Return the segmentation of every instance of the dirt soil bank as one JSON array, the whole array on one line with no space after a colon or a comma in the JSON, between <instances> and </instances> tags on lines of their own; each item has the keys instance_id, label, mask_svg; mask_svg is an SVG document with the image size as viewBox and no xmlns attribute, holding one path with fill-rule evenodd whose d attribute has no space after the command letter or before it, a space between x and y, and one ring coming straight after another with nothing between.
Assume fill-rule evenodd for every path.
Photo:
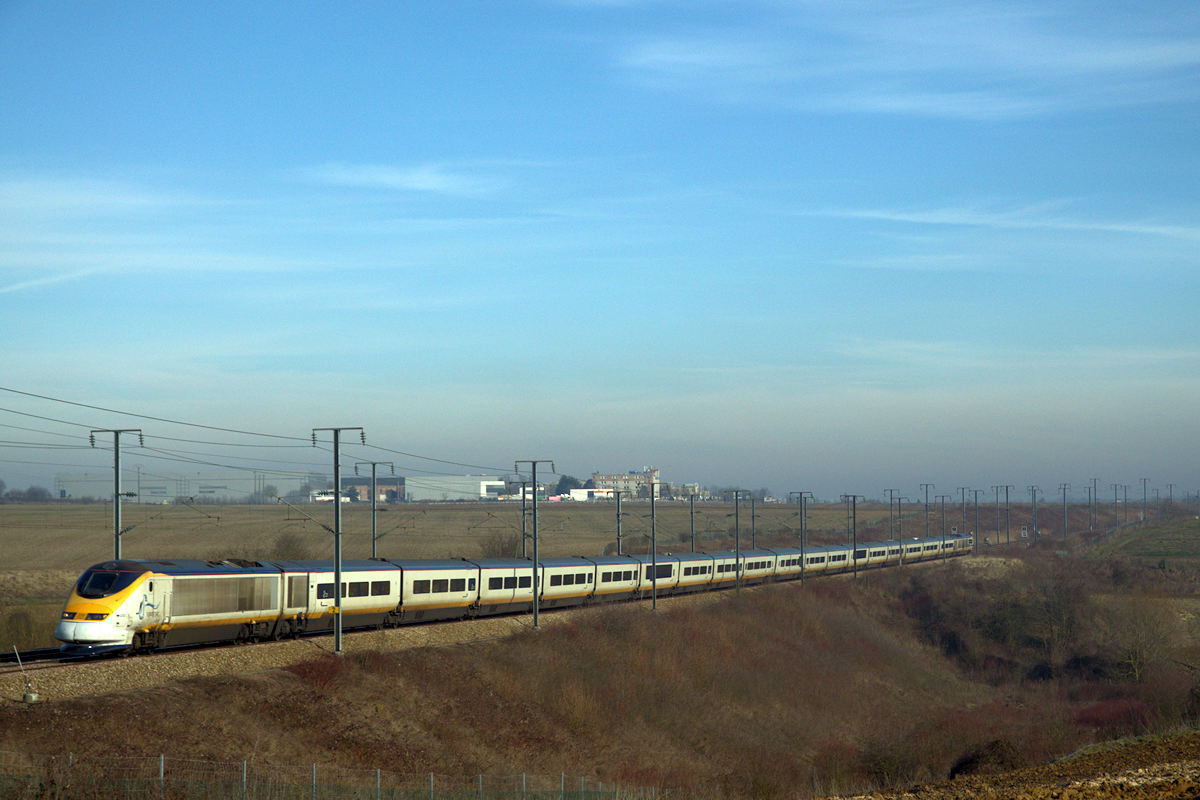
<instances>
[{"instance_id":1,"label":"dirt soil bank","mask_svg":"<svg viewBox=\"0 0 1200 800\"><path fill-rule=\"evenodd\" d=\"M964 776L949 781L913 786L906 790L863 795L855 800L956 800L970 798L1003 798L1007 800L1074 800L1120 798L1135 800L1162 800L1166 798L1200 798L1200 731L1173 736L1101 744L1054 763L1000 774Z\"/></svg>"}]
</instances>

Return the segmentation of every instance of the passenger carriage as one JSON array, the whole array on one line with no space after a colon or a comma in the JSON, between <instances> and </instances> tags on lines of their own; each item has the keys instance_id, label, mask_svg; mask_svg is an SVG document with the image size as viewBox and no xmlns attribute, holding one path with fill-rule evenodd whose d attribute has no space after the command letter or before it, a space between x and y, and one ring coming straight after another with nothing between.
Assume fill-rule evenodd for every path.
<instances>
[{"instance_id":1,"label":"passenger carriage","mask_svg":"<svg viewBox=\"0 0 1200 800\"><path fill-rule=\"evenodd\" d=\"M395 622L458 619L468 616L478 597L480 569L476 563L462 559L422 560L393 560L392 563L402 571L402 588L398 614L390 620Z\"/></svg>"},{"instance_id":2,"label":"passenger carriage","mask_svg":"<svg viewBox=\"0 0 1200 800\"><path fill-rule=\"evenodd\" d=\"M682 553L675 555L679 564L679 578L677 587L678 593L688 593L706 590L710 586L713 575L713 557L706 553Z\"/></svg>"},{"instance_id":3,"label":"passenger carriage","mask_svg":"<svg viewBox=\"0 0 1200 800\"><path fill-rule=\"evenodd\" d=\"M676 593L680 578L679 561L678 557L671 555L660 554L653 558L650 554L636 554L630 557L641 564L639 572L639 588L641 597L649 597L653 594L664 596Z\"/></svg>"},{"instance_id":4,"label":"passenger carriage","mask_svg":"<svg viewBox=\"0 0 1200 800\"><path fill-rule=\"evenodd\" d=\"M742 567L742 581L744 585L760 584L772 579L775 573L776 565L776 557L774 552L766 549L754 549L741 551Z\"/></svg>"},{"instance_id":5,"label":"passenger carriage","mask_svg":"<svg viewBox=\"0 0 1200 800\"><path fill-rule=\"evenodd\" d=\"M597 575L592 598L599 600L622 600L634 598L638 595L640 563L630 555L589 557L588 560L595 565Z\"/></svg>"},{"instance_id":6,"label":"passenger carriage","mask_svg":"<svg viewBox=\"0 0 1200 800\"><path fill-rule=\"evenodd\" d=\"M317 561L276 561L262 563L277 570L282 580L282 607L276 606L276 626L269 634L274 638L308 632L333 630L336 617L335 563L331 560ZM342 562L341 608L342 626L347 628L383 625L395 618L401 595L401 570L389 562L369 560L351 560Z\"/></svg>"},{"instance_id":7,"label":"passenger carriage","mask_svg":"<svg viewBox=\"0 0 1200 800\"><path fill-rule=\"evenodd\" d=\"M777 548L770 551L776 556L775 580L787 580L799 578L803 573L803 550L799 548Z\"/></svg>"},{"instance_id":8,"label":"passenger carriage","mask_svg":"<svg viewBox=\"0 0 1200 800\"><path fill-rule=\"evenodd\" d=\"M473 611L479 615L487 615L531 610L533 602L533 563L529 559L484 559L473 562L479 567L478 597Z\"/></svg>"},{"instance_id":9,"label":"passenger carriage","mask_svg":"<svg viewBox=\"0 0 1200 800\"><path fill-rule=\"evenodd\" d=\"M540 607L545 608L582 604L591 598L596 588L596 564L591 560L581 557L540 559L541 580Z\"/></svg>"}]
</instances>

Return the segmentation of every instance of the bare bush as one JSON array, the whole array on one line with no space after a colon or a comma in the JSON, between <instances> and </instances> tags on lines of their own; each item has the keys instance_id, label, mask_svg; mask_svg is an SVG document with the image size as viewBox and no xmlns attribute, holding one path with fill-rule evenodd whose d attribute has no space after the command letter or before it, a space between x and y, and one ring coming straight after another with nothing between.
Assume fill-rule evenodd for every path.
<instances>
[{"instance_id":1,"label":"bare bush","mask_svg":"<svg viewBox=\"0 0 1200 800\"><path fill-rule=\"evenodd\" d=\"M492 534L480 543L481 555L485 558L515 558L520 556L521 546L521 534L517 532L508 533L498 532Z\"/></svg>"}]
</instances>

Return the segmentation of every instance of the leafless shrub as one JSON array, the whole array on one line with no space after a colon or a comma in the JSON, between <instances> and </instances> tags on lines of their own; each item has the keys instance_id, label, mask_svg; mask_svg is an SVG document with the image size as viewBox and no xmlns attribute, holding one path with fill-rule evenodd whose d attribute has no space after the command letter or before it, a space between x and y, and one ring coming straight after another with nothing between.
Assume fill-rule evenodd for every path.
<instances>
[{"instance_id":1,"label":"leafless shrub","mask_svg":"<svg viewBox=\"0 0 1200 800\"><path fill-rule=\"evenodd\" d=\"M481 554L484 558L515 558L520 556L522 535L518 532L507 533L503 532L495 532L479 543Z\"/></svg>"}]
</instances>

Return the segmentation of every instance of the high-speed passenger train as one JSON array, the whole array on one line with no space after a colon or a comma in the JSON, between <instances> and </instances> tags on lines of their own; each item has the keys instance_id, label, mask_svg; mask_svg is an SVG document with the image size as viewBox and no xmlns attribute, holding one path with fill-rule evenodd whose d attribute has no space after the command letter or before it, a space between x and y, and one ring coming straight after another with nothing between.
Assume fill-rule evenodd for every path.
<instances>
[{"instance_id":1,"label":"high-speed passenger train","mask_svg":"<svg viewBox=\"0 0 1200 800\"><path fill-rule=\"evenodd\" d=\"M334 561L160 560L123 559L96 564L82 573L65 605L55 633L63 652L89 654L125 651L141 652L178 645L228 641L259 641L333 630L335 616ZM541 559L538 566L539 608L547 609L599 601L646 598L654 591L663 596L783 580L969 554L974 542L970 536L895 540L846 546L816 546L705 553L659 554L654 565L650 554ZM377 560L342 561L342 628L385 627L414 622L532 611L534 566L529 559Z\"/></svg>"}]
</instances>

